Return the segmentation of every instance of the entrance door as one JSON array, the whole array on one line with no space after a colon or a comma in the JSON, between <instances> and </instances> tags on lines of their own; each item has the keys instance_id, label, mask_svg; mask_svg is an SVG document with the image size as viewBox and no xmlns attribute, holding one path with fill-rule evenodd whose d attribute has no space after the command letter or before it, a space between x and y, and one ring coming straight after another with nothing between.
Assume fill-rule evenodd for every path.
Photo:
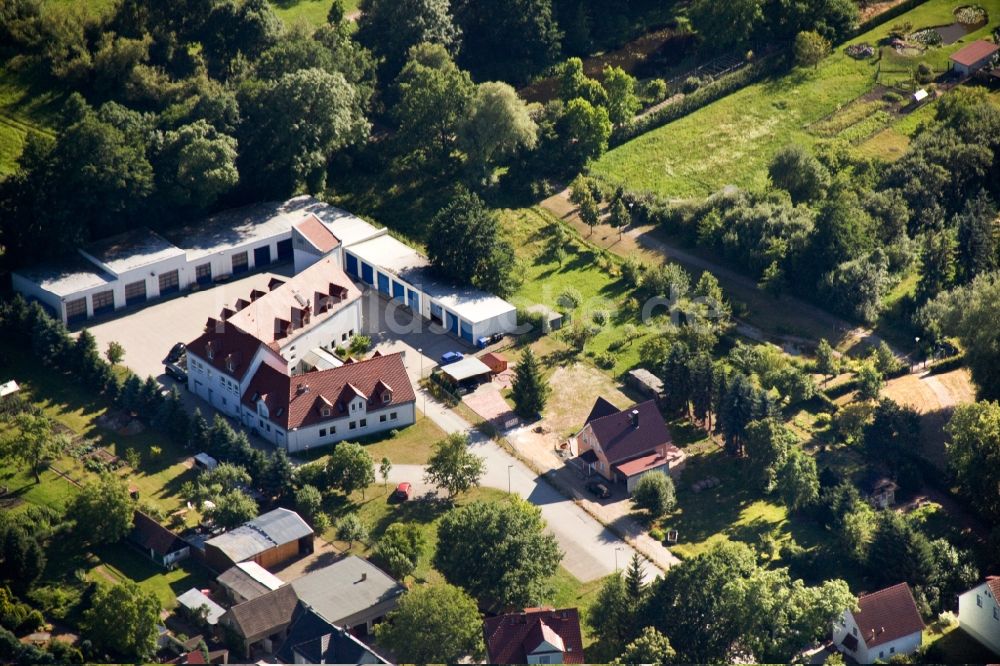
<instances>
[{"instance_id":1,"label":"entrance door","mask_svg":"<svg viewBox=\"0 0 1000 666\"><path fill-rule=\"evenodd\" d=\"M292 259L293 253L292 239L285 239L277 242L278 261L287 261Z\"/></svg>"},{"instance_id":2,"label":"entrance door","mask_svg":"<svg viewBox=\"0 0 1000 666\"><path fill-rule=\"evenodd\" d=\"M259 268L267 265L271 263L271 257L270 246L262 246L254 249L254 261L255 267Z\"/></svg>"}]
</instances>

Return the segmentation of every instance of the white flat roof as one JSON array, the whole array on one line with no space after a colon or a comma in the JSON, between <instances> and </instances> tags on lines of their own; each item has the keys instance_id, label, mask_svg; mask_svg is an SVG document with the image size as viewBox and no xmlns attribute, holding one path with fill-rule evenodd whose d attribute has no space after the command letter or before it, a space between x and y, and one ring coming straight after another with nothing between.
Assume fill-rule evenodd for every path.
<instances>
[{"instance_id":1,"label":"white flat roof","mask_svg":"<svg viewBox=\"0 0 1000 666\"><path fill-rule=\"evenodd\" d=\"M177 597L178 603L187 608L192 610L196 610L203 606L207 608L207 613L206 620L208 624L213 625L217 624L220 617L225 613L225 609L213 601L206 595L197 588L191 588Z\"/></svg>"},{"instance_id":2,"label":"white flat roof","mask_svg":"<svg viewBox=\"0 0 1000 666\"><path fill-rule=\"evenodd\" d=\"M141 228L89 244L80 250L86 257L92 258L118 275L183 255L183 251L158 234L147 228Z\"/></svg>"},{"instance_id":3,"label":"white flat roof","mask_svg":"<svg viewBox=\"0 0 1000 666\"><path fill-rule=\"evenodd\" d=\"M307 352L303 355L302 360L319 370L335 369L344 365L344 363L328 352L320 347L317 347Z\"/></svg>"},{"instance_id":4,"label":"white flat roof","mask_svg":"<svg viewBox=\"0 0 1000 666\"><path fill-rule=\"evenodd\" d=\"M387 234L347 248L347 250L365 262L396 276L421 290L433 300L466 321L476 323L517 310L515 306L502 298L473 287L458 286L441 281L431 273L429 261L415 249Z\"/></svg>"},{"instance_id":5,"label":"white flat roof","mask_svg":"<svg viewBox=\"0 0 1000 666\"><path fill-rule=\"evenodd\" d=\"M190 262L215 254L265 241L290 233L293 226L308 215L302 210L302 202L296 198L285 202L265 202L225 211L201 221L170 233L171 239L184 250Z\"/></svg>"},{"instance_id":6,"label":"white flat roof","mask_svg":"<svg viewBox=\"0 0 1000 666\"><path fill-rule=\"evenodd\" d=\"M315 214L341 242L344 247L387 233L385 229L379 228L348 212L317 200L311 197L301 197L298 199L308 199L304 204L304 212Z\"/></svg>"},{"instance_id":7,"label":"white flat roof","mask_svg":"<svg viewBox=\"0 0 1000 666\"><path fill-rule=\"evenodd\" d=\"M242 570L249 576L272 591L277 589L284 585L284 581L266 570L254 561L237 563L235 566Z\"/></svg>"},{"instance_id":8,"label":"white flat roof","mask_svg":"<svg viewBox=\"0 0 1000 666\"><path fill-rule=\"evenodd\" d=\"M76 295L80 292L109 285L117 279L103 271L92 263L77 255L60 265L45 264L18 270L15 274L37 285L43 289L61 298L65 298Z\"/></svg>"},{"instance_id":9,"label":"white flat roof","mask_svg":"<svg viewBox=\"0 0 1000 666\"><path fill-rule=\"evenodd\" d=\"M15 380L10 380L0 385L0 397L2 397L18 392L20 387Z\"/></svg>"},{"instance_id":10,"label":"white flat roof","mask_svg":"<svg viewBox=\"0 0 1000 666\"><path fill-rule=\"evenodd\" d=\"M467 356L461 360L441 367L442 372L457 381L462 381L466 379L492 373L490 367L486 365L479 359L473 356Z\"/></svg>"}]
</instances>

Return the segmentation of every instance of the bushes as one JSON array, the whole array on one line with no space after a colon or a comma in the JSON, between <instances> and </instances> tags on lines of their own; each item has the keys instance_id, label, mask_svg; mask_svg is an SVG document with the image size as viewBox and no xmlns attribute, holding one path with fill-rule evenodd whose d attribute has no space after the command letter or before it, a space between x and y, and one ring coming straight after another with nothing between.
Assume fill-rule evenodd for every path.
<instances>
[{"instance_id":1,"label":"bushes","mask_svg":"<svg viewBox=\"0 0 1000 666\"><path fill-rule=\"evenodd\" d=\"M920 62L917 67L915 77L918 82L922 84L927 84L934 80L935 76L935 73L931 65L925 62Z\"/></svg>"}]
</instances>

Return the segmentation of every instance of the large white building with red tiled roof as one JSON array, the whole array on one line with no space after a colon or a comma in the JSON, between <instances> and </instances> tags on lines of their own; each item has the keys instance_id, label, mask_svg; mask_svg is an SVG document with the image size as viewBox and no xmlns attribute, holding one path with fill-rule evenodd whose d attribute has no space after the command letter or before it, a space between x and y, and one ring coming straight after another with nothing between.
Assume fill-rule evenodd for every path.
<instances>
[{"instance_id":1,"label":"large white building with red tiled roof","mask_svg":"<svg viewBox=\"0 0 1000 666\"><path fill-rule=\"evenodd\" d=\"M858 597L858 611L846 610L841 620L833 624L833 643L841 652L851 657L859 664L869 664L878 661L887 661L895 655L907 655L916 651L922 644L923 623L908 583L900 584Z\"/></svg>"}]
</instances>

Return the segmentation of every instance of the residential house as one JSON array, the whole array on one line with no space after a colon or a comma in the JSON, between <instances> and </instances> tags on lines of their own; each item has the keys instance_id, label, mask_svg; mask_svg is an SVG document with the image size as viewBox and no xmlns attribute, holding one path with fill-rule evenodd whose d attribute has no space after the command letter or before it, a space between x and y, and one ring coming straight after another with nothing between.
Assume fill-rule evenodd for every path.
<instances>
[{"instance_id":1,"label":"residential house","mask_svg":"<svg viewBox=\"0 0 1000 666\"><path fill-rule=\"evenodd\" d=\"M975 587L959 596L959 617L960 627L976 640L996 654L1000 656L1000 577L991 576Z\"/></svg>"},{"instance_id":2,"label":"residential house","mask_svg":"<svg viewBox=\"0 0 1000 666\"><path fill-rule=\"evenodd\" d=\"M353 555L349 555L322 569L307 574L291 582L299 599L330 624L346 628L355 636L365 636L371 633L373 626L398 606L399 598L405 591L405 587L383 571L368 561Z\"/></svg>"},{"instance_id":3,"label":"residential house","mask_svg":"<svg viewBox=\"0 0 1000 666\"><path fill-rule=\"evenodd\" d=\"M842 652L861 664L869 664L879 660L885 661L896 655L909 655L922 645L923 622L908 584L901 583L896 585L858 598L858 611L845 610L842 618L833 624L833 643Z\"/></svg>"},{"instance_id":4,"label":"residential house","mask_svg":"<svg viewBox=\"0 0 1000 666\"><path fill-rule=\"evenodd\" d=\"M295 512L284 508L279 508L260 516L230 531L205 541L205 562L213 570L223 572L241 562L253 561L265 568L280 565L300 555L313 552L313 529Z\"/></svg>"},{"instance_id":5,"label":"residential house","mask_svg":"<svg viewBox=\"0 0 1000 666\"><path fill-rule=\"evenodd\" d=\"M335 626L319 615L305 603L300 602L294 610L292 621L287 631L287 635L275 656L278 662L288 664L385 664L390 663L355 637L345 628Z\"/></svg>"},{"instance_id":6,"label":"residential house","mask_svg":"<svg viewBox=\"0 0 1000 666\"><path fill-rule=\"evenodd\" d=\"M877 477L869 486L869 500L874 507L878 509L886 509L892 507L895 503L895 494L899 489L899 485L887 477Z\"/></svg>"},{"instance_id":7,"label":"residential house","mask_svg":"<svg viewBox=\"0 0 1000 666\"><path fill-rule=\"evenodd\" d=\"M237 604L254 599L277 589L286 583L266 570L254 561L247 561L239 563L223 572L216 580L226 598L233 604Z\"/></svg>"},{"instance_id":8,"label":"residential house","mask_svg":"<svg viewBox=\"0 0 1000 666\"><path fill-rule=\"evenodd\" d=\"M284 641L287 629L291 623L298 600L294 589L290 586L284 586L267 594L234 606L224 613L219 620L219 625L227 631L232 639L242 647L243 656L249 659L256 648L270 655Z\"/></svg>"},{"instance_id":9,"label":"residential house","mask_svg":"<svg viewBox=\"0 0 1000 666\"><path fill-rule=\"evenodd\" d=\"M178 562L190 556L190 547L183 539L166 528L149 516L139 511L135 511L133 517L133 528L127 537L127 541L143 552L156 563L168 569L174 568Z\"/></svg>"},{"instance_id":10,"label":"residential house","mask_svg":"<svg viewBox=\"0 0 1000 666\"><path fill-rule=\"evenodd\" d=\"M960 75L971 75L986 67L1000 50L1000 46L984 40L976 40L951 55L949 59L951 68Z\"/></svg>"},{"instance_id":11,"label":"residential house","mask_svg":"<svg viewBox=\"0 0 1000 666\"><path fill-rule=\"evenodd\" d=\"M489 617L484 620L484 641L487 651L489 664L566 664L585 663L579 614L575 608L557 610L550 607L526 609L522 612Z\"/></svg>"},{"instance_id":12,"label":"residential house","mask_svg":"<svg viewBox=\"0 0 1000 666\"><path fill-rule=\"evenodd\" d=\"M659 472L678 477L686 463L686 454L672 443L671 435L653 399L621 411L604 398L598 398L583 428L570 444L576 448L578 457L576 461L588 475L596 473L613 482L624 482L630 494L639 479L647 473Z\"/></svg>"}]
</instances>

